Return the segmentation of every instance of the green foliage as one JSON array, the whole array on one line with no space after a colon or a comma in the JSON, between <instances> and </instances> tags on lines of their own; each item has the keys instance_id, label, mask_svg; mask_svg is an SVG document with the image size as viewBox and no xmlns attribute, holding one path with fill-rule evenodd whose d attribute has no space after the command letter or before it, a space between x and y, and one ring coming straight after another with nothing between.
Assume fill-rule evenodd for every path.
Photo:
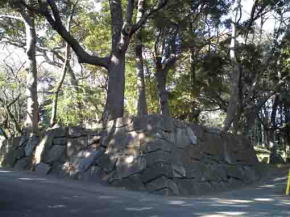
<instances>
[{"instance_id":1,"label":"green foliage","mask_svg":"<svg viewBox=\"0 0 290 217\"><path fill-rule=\"evenodd\" d=\"M133 61L129 61L131 62L127 62L126 67L126 75L125 94L125 109L128 114L132 115L136 115L137 113L137 99L138 95L137 90L137 79L136 75L135 62Z\"/></svg>"},{"instance_id":2,"label":"green foliage","mask_svg":"<svg viewBox=\"0 0 290 217\"><path fill-rule=\"evenodd\" d=\"M108 8L108 5L104 3L101 11L97 12L88 12L83 9L78 15L76 20L77 24L72 29L73 34L83 41L86 46L91 50L96 50L99 54L104 56L109 54L111 46L111 25L110 12ZM81 26L83 28L78 28Z\"/></svg>"},{"instance_id":3,"label":"green foliage","mask_svg":"<svg viewBox=\"0 0 290 217\"><path fill-rule=\"evenodd\" d=\"M79 92L77 93L69 86L63 88L61 96L59 97L58 104L57 120L58 120L60 124L67 126L68 125L79 125L79 123L86 123L99 121L101 117L103 109L104 93L99 89L95 88L91 88L87 83L84 83L79 86ZM46 112L50 117L51 111L51 103L46 108ZM46 118L47 122L50 118Z\"/></svg>"},{"instance_id":4,"label":"green foliage","mask_svg":"<svg viewBox=\"0 0 290 217\"><path fill-rule=\"evenodd\" d=\"M0 5L0 9L8 6L8 4L9 0L1 0Z\"/></svg>"}]
</instances>

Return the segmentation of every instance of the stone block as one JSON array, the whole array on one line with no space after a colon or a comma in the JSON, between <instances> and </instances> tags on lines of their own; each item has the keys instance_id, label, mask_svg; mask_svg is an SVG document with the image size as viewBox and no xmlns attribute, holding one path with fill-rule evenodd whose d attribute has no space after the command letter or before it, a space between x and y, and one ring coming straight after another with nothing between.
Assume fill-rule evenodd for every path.
<instances>
[{"instance_id":1,"label":"stone block","mask_svg":"<svg viewBox=\"0 0 290 217\"><path fill-rule=\"evenodd\" d=\"M101 140L101 136L99 135L90 135L88 139L88 145L99 144Z\"/></svg>"},{"instance_id":2,"label":"stone block","mask_svg":"<svg viewBox=\"0 0 290 217\"><path fill-rule=\"evenodd\" d=\"M67 144L67 155L70 159L73 155L76 155L79 151L83 150L88 147L88 137L86 136L81 136L83 137L73 138L69 138Z\"/></svg>"},{"instance_id":3,"label":"stone block","mask_svg":"<svg viewBox=\"0 0 290 217\"><path fill-rule=\"evenodd\" d=\"M175 136L175 143L176 147L181 148L185 148L191 144L192 143L188 135L187 130L186 128L182 129L181 128L177 128Z\"/></svg>"},{"instance_id":4,"label":"stone block","mask_svg":"<svg viewBox=\"0 0 290 217\"><path fill-rule=\"evenodd\" d=\"M16 162L19 158L20 157L19 153L23 153L24 152L19 152L19 148L18 150L13 149L15 148L11 148L4 154L3 159L3 160L1 164L1 165L5 167L14 167L14 166Z\"/></svg>"},{"instance_id":5,"label":"stone block","mask_svg":"<svg viewBox=\"0 0 290 217\"><path fill-rule=\"evenodd\" d=\"M174 121L174 127L177 128L186 128L187 127L187 123L183 121L176 119Z\"/></svg>"},{"instance_id":6,"label":"stone block","mask_svg":"<svg viewBox=\"0 0 290 217\"><path fill-rule=\"evenodd\" d=\"M196 145L197 143L197 138L195 134L191 128L189 127L186 128L187 134L190 140L192 145Z\"/></svg>"},{"instance_id":7,"label":"stone block","mask_svg":"<svg viewBox=\"0 0 290 217\"><path fill-rule=\"evenodd\" d=\"M193 186L193 194L200 195L208 193L213 191L213 187L211 186L209 182L195 182Z\"/></svg>"},{"instance_id":8,"label":"stone block","mask_svg":"<svg viewBox=\"0 0 290 217\"><path fill-rule=\"evenodd\" d=\"M141 178L144 183L150 182L149 181L158 178L156 177L164 176L170 178L174 177L173 176L172 171L172 167L168 164L163 162L159 162L146 168L141 174Z\"/></svg>"},{"instance_id":9,"label":"stone block","mask_svg":"<svg viewBox=\"0 0 290 217\"><path fill-rule=\"evenodd\" d=\"M52 137L58 138L59 137L66 137L67 135L67 128L63 127L57 127L49 129L46 133L47 134Z\"/></svg>"},{"instance_id":10,"label":"stone block","mask_svg":"<svg viewBox=\"0 0 290 217\"><path fill-rule=\"evenodd\" d=\"M100 167L96 166L91 166L87 171L81 174L81 179L86 181L95 183L96 182L104 184L108 184L104 182L103 181L101 178L104 174L104 173Z\"/></svg>"},{"instance_id":11,"label":"stone block","mask_svg":"<svg viewBox=\"0 0 290 217\"><path fill-rule=\"evenodd\" d=\"M160 150L165 152L169 152L173 150L172 149L173 145L165 140L163 139L155 139L151 141L150 141L142 146L142 151L144 151L144 153L153 152Z\"/></svg>"},{"instance_id":12,"label":"stone block","mask_svg":"<svg viewBox=\"0 0 290 217\"><path fill-rule=\"evenodd\" d=\"M157 151L151 152L144 154L144 157L146 161L148 166L152 165L158 162L168 163L172 161L171 160L172 158L170 153L162 151L163 150L159 150Z\"/></svg>"},{"instance_id":13,"label":"stone block","mask_svg":"<svg viewBox=\"0 0 290 217\"><path fill-rule=\"evenodd\" d=\"M116 130L116 132L115 132L107 146L108 146L110 153L110 149L113 149L113 152L123 151L131 142L134 142L134 136L126 132L125 129L119 128L121 129Z\"/></svg>"},{"instance_id":14,"label":"stone block","mask_svg":"<svg viewBox=\"0 0 290 217\"><path fill-rule=\"evenodd\" d=\"M17 160L18 160L24 157L25 156L25 152L23 148L24 147L18 147L15 151L15 156Z\"/></svg>"},{"instance_id":15,"label":"stone block","mask_svg":"<svg viewBox=\"0 0 290 217\"><path fill-rule=\"evenodd\" d=\"M26 144L24 149L25 151L25 156L32 156L33 153L40 140L39 137L35 136L33 136L29 138Z\"/></svg>"},{"instance_id":16,"label":"stone block","mask_svg":"<svg viewBox=\"0 0 290 217\"><path fill-rule=\"evenodd\" d=\"M161 130L159 130L157 134L155 134L157 139L158 138L159 138L166 141L166 142L171 144L175 144L175 135L174 133Z\"/></svg>"},{"instance_id":17,"label":"stone block","mask_svg":"<svg viewBox=\"0 0 290 217\"><path fill-rule=\"evenodd\" d=\"M139 117L135 118L133 121L133 129L136 131L145 131L149 133L153 133L161 129L162 130L166 132L173 132L175 127L174 124L174 119L165 116L157 115L149 115L151 116Z\"/></svg>"},{"instance_id":18,"label":"stone block","mask_svg":"<svg viewBox=\"0 0 290 217\"><path fill-rule=\"evenodd\" d=\"M142 157L140 157L136 159L133 158L131 161L131 157L129 160L123 159L119 160L116 165L116 173L117 177L121 179L131 176L135 174L140 173L146 168L146 162L144 158ZM129 155L128 157L130 157Z\"/></svg>"},{"instance_id":19,"label":"stone block","mask_svg":"<svg viewBox=\"0 0 290 217\"><path fill-rule=\"evenodd\" d=\"M63 146L67 144L67 138L65 137L60 137L58 138L54 138L53 140L53 144L56 145L63 145Z\"/></svg>"},{"instance_id":20,"label":"stone block","mask_svg":"<svg viewBox=\"0 0 290 217\"><path fill-rule=\"evenodd\" d=\"M207 140L205 141L200 141L199 144L199 149L202 153L213 156L217 155L222 156L225 158L224 156L225 152L223 143L218 143L221 141L217 138L211 137L213 138L207 138Z\"/></svg>"},{"instance_id":21,"label":"stone block","mask_svg":"<svg viewBox=\"0 0 290 217\"><path fill-rule=\"evenodd\" d=\"M170 191L166 191L166 194L169 195L179 195L179 190L177 184L173 181L164 176L161 176L151 181L145 185L146 189L151 192L161 193L160 192L160 190L164 189L168 189Z\"/></svg>"},{"instance_id":22,"label":"stone block","mask_svg":"<svg viewBox=\"0 0 290 217\"><path fill-rule=\"evenodd\" d=\"M88 135L88 132L83 127L79 126L72 126L74 127L69 127L68 130L68 136L73 138L78 137L83 137Z\"/></svg>"},{"instance_id":23,"label":"stone block","mask_svg":"<svg viewBox=\"0 0 290 217\"><path fill-rule=\"evenodd\" d=\"M49 149L43 157L43 162L50 163L57 161L61 161L60 160L64 161L65 159L65 153L66 147L62 145L55 145L50 148L52 149Z\"/></svg>"},{"instance_id":24,"label":"stone block","mask_svg":"<svg viewBox=\"0 0 290 217\"><path fill-rule=\"evenodd\" d=\"M182 165L174 164L172 166L173 173L173 177L176 178L181 178L186 177L186 170Z\"/></svg>"},{"instance_id":25,"label":"stone block","mask_svg":"<svg viewBox=\"0 0 290 217\"><path fill-rule=\"evenodd\" d=\"M231 178L243 180L244 176L244 174L242 170L241 166L237 165L233 165L231 166L226 166L226 173L228 177L233 177Z\"/></svg>"},{"instance_id":26,"label":"stone block","mask_svg":"<svg viewBox=\"0 0 290 217\"><path fill-rule=\"evenodd\" d=\"M118 180L114 180L112 183L113 186L120 187L125 187L126 189L144 191L145 189L145 187L143 183L138 175L134 175L127 177L128 178Z\"/></svg>"},{"instance_id":27,"label":"stone block","mask_svg":"<svg viewBox=\"0 0 290 217\"><path fill-rule=\"evenodd\" d=\"M31 168L32 166L32 158L30 157L25 157L17 161L14 167L17 170L27 170Z\"/></svg>"},{"instance_id":28,"label":"stone block","mask_svg":"<svg viewBox=\"0 0 290 217\"><path fill-rule=\"evenodd\" d=\"M194 189L195 181L194 179L177 179L179 180L174 180L177 184L179 191L181 195L190 195L195 193Z\"/></svg>"},{"instance_id":29,"label":"stone block","mask_svg":"<svg viewBox=\"0 0 290 217\"><path fill-rule=\"evenodd\" d=\"M190 124L189 126L193 131L197 138L202 139L207 135L206 130L207 129L199 125L194 124Z\"/></svg>"},{"instance_id":30,"label":"stone block","mask_svg":"<svg viewBox=\"0 0 290 217\"><path fill-rule=\"evenodd\" d=\"M186 165L186 174L188 178L194 178L198 180L202 178L203 176L204 171L207 169L205 165L203 163L199 162L196 162L191 165Z\"/></svg>"},{"instance_id":31,"label":"stone block","mask_svg":"<svg viewBox=\"0 0 290 217\"><path fill-rule=\"evenodd\" d=\"M111 159L109 155L108 154L104 154L102 155L97 159L96 160L95 164L102 168L106 173L108 173L112 171L114 169L117 159Z\"/></svg>"},{"instance_id":32,"label":"stone block","mask_svg":"<svg viewBox=\"0 0 290 217\"><path fill-rule=\"evenodd\" d=\"M87 151L84 153L84 157L81 159L77 168L78 172L83 173L87 171L96 161L99 157L103 155L104 151L105 150L101 150L97 151Z\"/></svg>"},{"instance_id":33,"label":"stone block","mask_svg":"<svg viewBox=\"0 0 290 217\"><path fill-rule=\"evenodd\" d=\"M50 165L44 163L41 163L37 164L35 168L35 172L39 174L44 175L48 174L50 170Z\"/></svg>"},{"instance_id":34,"label":"stone block","mask_svg":"<svg viewBox=\"0 0 290 217\"><path fill-rule=\"evenodd\" d=\"M50 135L52 135L52 133L46 133L46 135L42 138L40 142L37 146L35 150L34 156L35 160L36 165L37 164L41 162L43 157L46 153L46 151L50 149L53 145L53 143L52 142L54 137Z\"/></svg>"},{"instance_id":35,"label":"stone block","mask_svg":"<svg viewBox=\"0 0 290 217\"><path fill-rule=\"evenodd\" d=\"M246 183L251 183L258 180L259 178L259 176L257 172L254 167L247 166L243 166L244 173L244 177L243 181Z\"/></svg>"},{"instance_id":36,"label":"stone block","mask_svg":"<svg viewBox=\"0 0 290 217\"><path fill-rule=\"evenodd\" d=\"M242 187L244 184L245 183L241 180L234 178L230 177L227 182L227 189L229 189L237 187Z\"/></svg>"},{"instance_id":37,"label":"stone block","mask_svg":"<svg viewBox=\"0 0 290 217\"><path fill-rule=\"evenodd\" d=\"M217 181L221 181L225 179L226 179L226 171L221 168L217 169L217 167L208 165L206 168L206 169L203 170L202 175L202 180L205 181L211 181L209 182Z\"/></svg>"}]
</instances>

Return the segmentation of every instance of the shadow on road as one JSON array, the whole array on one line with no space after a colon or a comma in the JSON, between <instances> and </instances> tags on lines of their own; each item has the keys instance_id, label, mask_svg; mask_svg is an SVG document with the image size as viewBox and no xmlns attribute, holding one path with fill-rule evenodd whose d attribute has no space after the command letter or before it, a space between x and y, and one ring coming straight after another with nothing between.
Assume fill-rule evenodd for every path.
<instances>
[{"instance_id":1,"label":"shadow on road","mask_svg":"<svg viewBox=\"0 0 290 217\"><path fill-rule=\"evenodd\" d=\"M108 217L134 217L177 217L204 216L204 217L217 216L290 216L290 197L283 196L286 185L286 177L277 177L258 185L223 193L213 196L191 197L166 197L140 192L135 192L92 184L68 180L62 180L51 177L43 177L37 176L28 172L19 172L0 169L0 216L7 217L74 217L88 217L93 216Z\"/></svg>"}]
</instances>

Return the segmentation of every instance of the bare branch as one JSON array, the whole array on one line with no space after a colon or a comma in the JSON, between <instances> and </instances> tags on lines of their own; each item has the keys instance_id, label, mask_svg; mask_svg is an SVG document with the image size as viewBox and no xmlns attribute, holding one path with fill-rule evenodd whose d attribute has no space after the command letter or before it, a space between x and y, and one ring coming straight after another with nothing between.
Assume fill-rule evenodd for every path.
<instances>
[{"instance_id":1,"label":"bare branch","mask_svg":"<svg viewBox=\"0 0 290 217\"><path fill-rule=\"evenodd\" d=\"M7 106L7 108L9 108L15 103L16 103L19 98L20 98L21 94L19 93L17 97L10 102Z\"/></svg>"},{"instance_id":2,"label":"bare branch","mask_svg":"<svg viewBox=\"0 0 290 217\"><path fill-rule=\"evenodd\" d=\"M23 22L24 21L22 17L15 16L3 14L1 15L0 16L1 19L5 18L17 20Z\"/></svg>"}]
</instances>

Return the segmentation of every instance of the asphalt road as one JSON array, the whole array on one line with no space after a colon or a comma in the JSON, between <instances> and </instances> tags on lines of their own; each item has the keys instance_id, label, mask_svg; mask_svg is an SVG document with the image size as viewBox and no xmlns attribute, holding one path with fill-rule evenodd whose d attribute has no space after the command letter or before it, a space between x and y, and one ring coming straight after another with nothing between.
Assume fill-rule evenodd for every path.
<instances>
[{"instance_id":1,"label":"asphalt road","mask_svg":"<svg viewBox=\"0 0 290 217\"><path fill-rule=\"evenodd\" d=\"M283 195L285 189L286 179L286 173L284 177L278 176L261 184L220 194L214 196L192 197L166 197L139 192L133 192L115 188L102 186L97 184L87 183L69 180L64 180L46 176L39 176L29 172L17 172L4 169L0 169L0 217L136 217L181 217L202 216L206 217L231 216L248 216L252 217L257 216L263 217L268 216L273 216L290 217L290 198Z\"/></svg>"}]
</instances>

